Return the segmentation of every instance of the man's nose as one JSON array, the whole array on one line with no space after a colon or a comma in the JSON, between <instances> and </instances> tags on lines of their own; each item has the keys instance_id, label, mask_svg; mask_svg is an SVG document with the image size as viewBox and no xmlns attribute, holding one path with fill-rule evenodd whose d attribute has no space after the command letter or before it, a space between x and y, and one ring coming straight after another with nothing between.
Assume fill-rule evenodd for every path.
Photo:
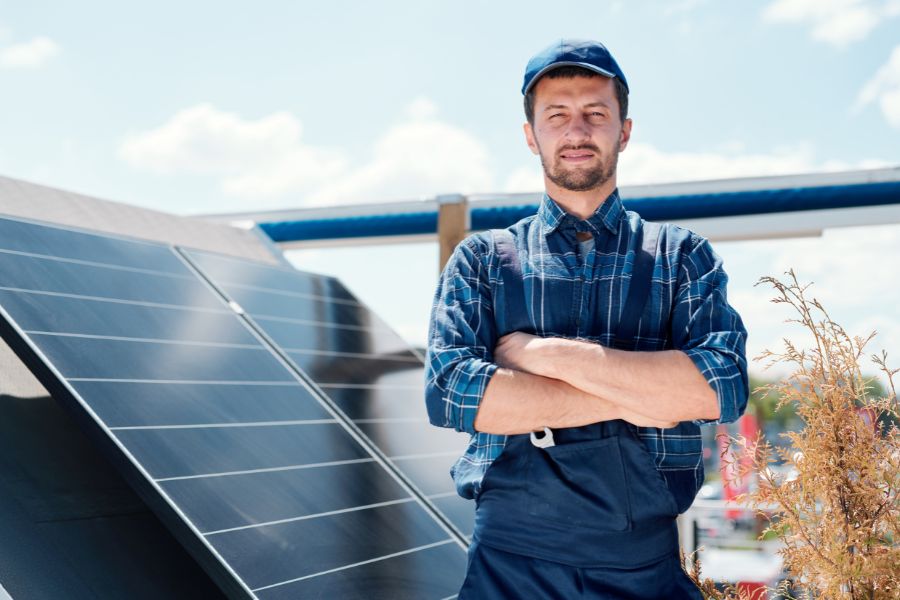
<instances>
[{"instance_id":1,"label":"man's nose","mask_svg":"<svg viewBox=\"0 0 900 600\"><path fill-rule=\"evenodd\" d=\"M575 115L570 121L567 129L565 135L566 138L573 142L586 140L590 138L590 130L586 119L581 115Z\"/></svg>"}]
</instances>

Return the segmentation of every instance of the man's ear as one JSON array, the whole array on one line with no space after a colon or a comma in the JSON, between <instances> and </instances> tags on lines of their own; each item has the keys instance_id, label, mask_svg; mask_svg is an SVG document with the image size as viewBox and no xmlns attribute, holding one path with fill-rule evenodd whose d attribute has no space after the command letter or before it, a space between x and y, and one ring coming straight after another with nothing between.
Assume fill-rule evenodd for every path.
<instances>
[{"instance_id":1,"label":"man's ear","mask_svg":"<svg viewBox=\"0 0 900 600\"><path fill-rule=\"evenodd\" d=\"M627 118L622 125L619 138L619 152L625 150L630 139L631 132L633 123L631 118Z\"/></svg>"},{"instance_id":2,"label":"man's ear","mask_svg":"<svg viewBox=\"0 0 900 600\"><path fill-rule=\"evenodd\" d=\"M530 123L526 122L523 126L523 128L526 140L526 143L533 154L538 155L539 153L539 149L534 137L534 132L532 127Z\"/></svg>"}]
</instances>

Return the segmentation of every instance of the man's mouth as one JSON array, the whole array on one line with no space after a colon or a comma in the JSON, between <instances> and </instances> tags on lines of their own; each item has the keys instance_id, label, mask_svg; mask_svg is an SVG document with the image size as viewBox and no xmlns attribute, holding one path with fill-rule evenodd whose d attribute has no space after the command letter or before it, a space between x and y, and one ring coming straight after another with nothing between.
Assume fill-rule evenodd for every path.
<instances>
[{"instance_id":1,"label":"man's mouth","mask_svg":"<svg viewBox=\"0 0 900 600\"><path fill-rule=\"evenodd\" d=\"M595 151L588 149L573 149L569 150L565 150L560 153L560 158L570 162L583 162L589 160L595 156Z\"/></svg>"}]
</instances>

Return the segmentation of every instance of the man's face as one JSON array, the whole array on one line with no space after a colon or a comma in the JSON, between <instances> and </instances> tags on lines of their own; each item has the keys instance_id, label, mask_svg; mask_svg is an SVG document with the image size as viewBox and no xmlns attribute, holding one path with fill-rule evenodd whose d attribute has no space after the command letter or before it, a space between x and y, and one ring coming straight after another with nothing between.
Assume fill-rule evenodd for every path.
<instances>
[{"instance_id":1,"label":"man's face","mask_svg":"<svg viewBox=\"0 0 900 600\"><path fill-rule=\"evenodd\" d=\"M525 123L526 140L531 151L540 156L546 178L560 188L580 192L599 188L615 177L618 155L627 145L631 129L631 120L620 121L618 103L612 78L598 77L550 78L544 77L536 83L534 103L534 124Z\"/></svg>"}]
</instances>

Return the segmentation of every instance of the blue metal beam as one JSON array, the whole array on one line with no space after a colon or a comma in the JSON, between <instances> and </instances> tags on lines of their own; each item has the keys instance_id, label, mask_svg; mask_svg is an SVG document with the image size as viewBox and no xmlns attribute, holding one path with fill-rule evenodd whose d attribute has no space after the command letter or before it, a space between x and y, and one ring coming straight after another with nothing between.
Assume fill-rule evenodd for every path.
<instances>
[{"instance_id":1,"label":"blue metal beam","mask_svg":"<svg viewBox=\"0 0 900 600\"><path fill-rule=\"evenodd\" d=\"M841 185L797 187L790 188L628 198L622 199L626 208L638 212L646 220L661 221L766 214L785 212L867 207L900 204L900 181ZM348 216L302 220L260 222L259 227L277 243L298 241L348 238L434 234L437 230L437 211ZM482 207L472 203L470 213L472 230L506 227L520 219L535 213L538 208L536 204L509 205Z\"/></svg>"}]
</instances>

